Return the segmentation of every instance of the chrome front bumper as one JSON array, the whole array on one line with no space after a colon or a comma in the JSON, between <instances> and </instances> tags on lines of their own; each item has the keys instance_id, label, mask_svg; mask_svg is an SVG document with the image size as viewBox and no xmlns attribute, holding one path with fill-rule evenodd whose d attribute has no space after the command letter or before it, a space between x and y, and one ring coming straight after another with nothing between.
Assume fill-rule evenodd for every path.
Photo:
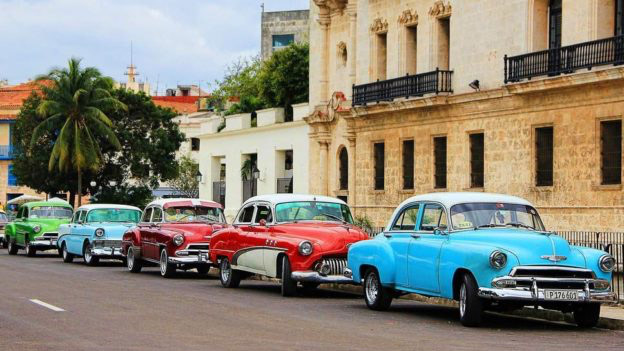
<instances>
[{"instance_id":1,"label":"chrome front bumper","mask_svg":"<svg viewBox=\"0 0 624 351\"><path fill-rule=\"evenodd\" d=\"M325 276L315 271L297 271L291 273L291 278L295 280L301 282L307 282L325 284L325 283L344 284L354 284L353 280L343 275L327 275Z\"/></svg>"},{"instance_id":2,"label":"chrome front bumper","mask_svg":"<svg viewBox=\"0 0 624 351\"><path fill-rule=\"evenodd\" d=\"M57 247L57 240L56 238L50 239L44 239L36 238L36 239L29 242L29 245L34 248L39 250L43 250L56 249Z\"/></svg>"},{"instance_id":3,"label":"chrome front bumper","mask_svg":"<svg viewBox=\"0 0 624 351\"><path fill-rule=\"evenodd\" d=\"M478 295L483 298L498 300L511 300L532 302L595 302L604 303L617 301L617 295L611 291L590 289L590 284L597 284L609 287L609 282L601 279L565 278L521 277L508 277L495 278L492 282L492 286L500 286L508 283L522 281L530 281L530 287L505 287L479 288ZM561 290L576 291L578 299L574 300L566 300L546 299L545 294L545 290ZM560 283L580 283L584 284L584 289L564 289L554 288L546 289L537 287L540 282L545 283L559 282Z\"/></svg>"},{"instance_id":4,"label":"chrome front bumper","mask_svg":"<svg viewBox=\"0 0 624 351\"><path fill-rule=\"evenodd\" d=\"M181 250L176 252L176 256L169 256L169 263L176 264L213 264L209 259L208 251L201 251L197 254L190 254L185 250Z\"/></svg>"},{"instance_id":5,"label":"chrome front bumper","mask_svg":"<svg viewBox=\"0 0 624 351\"><path fill-rule=\"evenodd\" d=\"M120 258L124 257L122 253L121 248L105 247L98 247L96 248L92 248L91 251L92 256L103 257L113 257Z\"/></svg>"}]
</instances>

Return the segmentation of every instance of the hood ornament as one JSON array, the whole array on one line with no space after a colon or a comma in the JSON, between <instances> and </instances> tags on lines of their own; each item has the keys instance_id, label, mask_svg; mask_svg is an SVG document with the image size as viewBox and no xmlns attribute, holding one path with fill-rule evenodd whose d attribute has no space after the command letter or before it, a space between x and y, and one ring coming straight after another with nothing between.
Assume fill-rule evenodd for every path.
<instances>
[{"instance_id":1,"label":"hood ornament","mask_svg":"<svg viewBox=\"0 0 624 351\"><path fill-rule=\"evenodd\" d=\"M554 255L542 255L541 258L542 259L548 260L552 262L557 262L566 260L567 258L566 256Z\"/></svg>"}]
</instances>

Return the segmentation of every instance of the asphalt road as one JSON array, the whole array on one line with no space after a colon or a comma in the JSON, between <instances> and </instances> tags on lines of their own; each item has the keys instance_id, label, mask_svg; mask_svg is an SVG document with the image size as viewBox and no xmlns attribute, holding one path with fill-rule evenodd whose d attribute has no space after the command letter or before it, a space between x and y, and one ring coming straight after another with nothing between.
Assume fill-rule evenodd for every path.
<instances>
[{"instance_id":1,"label":"asphalt road","mask_svg":"<svg viewBox=\"0 0 624 351\"><path fill-rule=\"evenodd\" d=\"M278 285L257 281L243 281L239 289L224 289L215 277L202 277L190 272L171 279L161 279L156 268L147 268L140 274L130 274L121 264L114 261L104 262L102 267L88 267L81 263L66 264L59 258L51 255L28 258L24 255L8 256L5 250L0 250L0 350L296 350L485 350L489 349L522 350L624 350L624 332L597 329L581 331L570 325L488 314L484 326L478 329L466 328L459 323L456 309L407 301L396 301L389 312L375 312L368 310L360 296L322 290L295 298L281 298ZM35 299L65 310L55 311L30 301Z\"/></svg>"}]
</instances>

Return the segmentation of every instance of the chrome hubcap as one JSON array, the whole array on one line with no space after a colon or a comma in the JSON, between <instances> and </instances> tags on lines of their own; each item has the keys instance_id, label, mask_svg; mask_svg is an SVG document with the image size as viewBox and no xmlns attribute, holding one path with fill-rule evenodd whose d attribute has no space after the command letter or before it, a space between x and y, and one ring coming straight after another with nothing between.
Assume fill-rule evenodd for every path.
<instances>
[{"instance_id":1,"label":"chrome hubcap","mask_svg":"<svg viewBox=\"0 0 624 351\"><path fill-rule=\"evenodd\" d=\"M68 254L66 246L63 246L63 258L65 258L66 259Z\"/></svg>"},{"instance_id":2,"label":"chrome hubcap","mask_svg":"<svg viewBox=\"0 0 624 351\"><path fill-rule=\"evenodd\" d=\"M92 257L91 252L91 248L92 247L88 246L87 247L85 250L85 260L88 262L90 262Z\"/></svg>"},{"instance_id":3,"label":"chrome hubcap","mask_svg":"<svg viewBox=\"0 0 624 351\"><path fill-rule=\"evenodd\" d=\"M221 277L223 282L227 282L229 280L230 274L230 269L231 269L228 261L224 259L222 262L221 267Z\"/></svg>"},{"instance_id":4,"label":"chrome hubcap","mask_svg":"<svg viewBox=\"0 0 624 351\"><path fill-rule=\"evenodd\" d=\"M134 258L133 250L131 249L129 249L127 256L127 266L130 270L131 269L133 268Z\"/></svg>"},{"instance_id":5,"label":"chrome hubcap","mask_svg":"<svg viewBox=\"0 0 624 351\"><path fill-rule=\"evenodd\" d=\"M379 290L379 282L377 276L374 274L370 274L368 277L366 284L366 288L365 290L367 299L370 303L374 303L377 299L378 294Z\"/></svg>"},{"instance_id":6,"label":"chrome hubcap","mask_svg":"<svg viewBox=\"0 0 624 351\"><path fill-rule=\"evenodd\" d=\"M165 250L163 250L161 254L160 263L160 270L162 275L165 275L167 271L167 255Z\"/></svg>"},{"instance_id":7,"label":"chrome hubcap","mask_svg":"<svg viewBox=\"0 0 624 351\"><path fill-rule=\"evenodd\" d=\"M460 288L460 300L459 302L460 316L464 316L466 308L466 285L464 284L462 284Z\"/></svg>"}]
</instances>

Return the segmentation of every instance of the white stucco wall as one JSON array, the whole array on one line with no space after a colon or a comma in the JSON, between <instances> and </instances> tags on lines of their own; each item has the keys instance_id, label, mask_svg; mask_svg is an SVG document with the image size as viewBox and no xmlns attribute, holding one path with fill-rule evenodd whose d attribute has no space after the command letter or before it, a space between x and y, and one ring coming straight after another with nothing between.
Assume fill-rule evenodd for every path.
<instances>
[{"instance_id":1,"label":"white stucco wall","mask_svg":"<svg viewBox=\"0 0 624 351\"><path fill-rule=\"evenodd\" d=\"M199 156L200 171L203 177L200 187L200 198L213 199L212 183L219 180L219 164L223 161L226 165L225 213L229 221L236 214L242 202L242 179L240 170L243 162L248 154L257 154L257 166L260 171L260 177L257 183L257 195L276 193L276 178L288 176L288 172L279 172L283 165L283 150L293 150L293 193L308 193L308 159L309 155L308 126L302 119L294 122L279 123L253 128L247 128L200 135L201 145Z\"/></svg>"}]
</instances>

